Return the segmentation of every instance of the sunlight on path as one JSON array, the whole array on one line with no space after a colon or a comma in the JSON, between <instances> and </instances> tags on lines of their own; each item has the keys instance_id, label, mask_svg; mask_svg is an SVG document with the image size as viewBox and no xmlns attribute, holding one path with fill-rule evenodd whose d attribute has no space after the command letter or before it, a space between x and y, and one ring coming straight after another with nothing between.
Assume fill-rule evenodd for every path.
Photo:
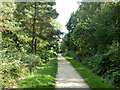
<instances>
[{"instance_id":1,"label":"sunlight on path","mask_svg":"<svg viewBox=\"0 0 120 90\"><path fill-rule=\"evenodd\" d=\"M56 87L54 88L88 88L88 87L83 80L75 70L72 66L69 61L68 61L62 56L60 55L62 54L58 54L58 71L56 77Z\"/></svg>"}]
</instances>

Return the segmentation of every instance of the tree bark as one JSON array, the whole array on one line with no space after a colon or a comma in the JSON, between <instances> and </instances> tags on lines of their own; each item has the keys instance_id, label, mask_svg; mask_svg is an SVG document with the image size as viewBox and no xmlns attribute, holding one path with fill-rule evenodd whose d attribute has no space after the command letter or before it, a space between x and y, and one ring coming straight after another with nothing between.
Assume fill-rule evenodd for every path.
<instances>
[{"instance_id":1,"label":"tree bark","mask_svg":"<svg viewBox=\"0 0 120 90\"><path fill-rule=\"evenodd\" d=\"M118 12L118 32L117 31L118 35L118 43L119 41L118 51L119 61L120 59L120 54L119 56L120 52L120 17ZM120 11L120 2L116 3L118 4L118 11L119 13Z\"/></svg>"},{"instance_id":2,"label":"tree bark","mask_svg":"<svg viewBox=\"0 0 120 90\"><path fill-rule=\"evenodd\" d=\"M37 6L35 1L35 8L34 6L35 12L35 13L33 17L33 34L32 47L32 54L34 54L35 42L35 27L36 15L36 6Z\"/></svg>"},{"instance_id":3,"label":"tree bark","mask_svg":"<svg viewBox=\"0 0 120 90\"><path fill-rule=\"evenodd\" d=\"M37 43L37 39L35 39L35 55L36 53Z\"/></svg>"}]
</instances>

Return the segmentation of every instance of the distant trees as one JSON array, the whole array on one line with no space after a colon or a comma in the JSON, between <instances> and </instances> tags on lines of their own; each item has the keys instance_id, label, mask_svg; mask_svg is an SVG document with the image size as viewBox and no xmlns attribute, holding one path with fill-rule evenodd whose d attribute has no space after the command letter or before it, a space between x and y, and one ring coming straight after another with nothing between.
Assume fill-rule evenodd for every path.
<instances>
[{"instance_id":1,"label":"distant trees","mask_svg":"<svg viewBox=\"0 0 120 90\"><path fill-rule=\"evenodd\" d=\"M56 10L56 9L52 7L57 3L54 2L2 2L0 4L2 7L0 10L2 18L0 16L1 21L0 22L0 37L2 36L2 38L0 38L0 47L0 53L2 60L1 62L2 66L1 71L0 71L2 75L2 88L11 88L15 85L16 87L18 83L18 81L35 72L37 68L38 67L39 67L43 64L47 63L50 59L57 56L58 48L58 41L60 37L59 37L61 33L61 24L55 20L58 16L59 15ZM2 35L1 34L2 31Z\"/></svg>"},{"instance_id":2,"label":"distant trees","mask_svg":"<svg viewBox=\"0 0 120 90\"><path fill-rule=\"evenodd\" d=\"M119 69L120 65L120 59L119 55L120 51L120 15L118 14L120 11L120 2L82 2L79 6L78 10L77 11L72 13L70 18L66 26L69 32L65 36L61 44L61 49L63 52L67 51L66 54L69 55L73 56L78 60L92 68L92 69L96 74L101 75L105 78L108 78L113 81L110 82L113 83L118 83L120 78L116 78L119 77L120 77L118 73L119 73L118 67ZM111 72L116 72L116 77L113 76L115 75ZM95 58L90 58L93 57ZM119 66L118 64L119 62Z\"/></svg>"},{"instance_id":3,"label":"distant trees","mask_svg":"<svg viewBox=\"0 0 120 90\"><path fill-rule=\"evenodd\" d=\"M80 5L78 10L76 12L72 13L68 23L66 25L69 32L65 37L63 40L63 42L65 42L68 47L68 49L72 49L70 48L74 46L72 45L76 46L78 51L82 51L83 48L84 52L86 49L85 56L87 52L88 56L89 55L96 53L105 53L108 49L108 45L112 45L113 41L118 42L120 41L118 39L120 35L118 35L119 33L119 20L120 16L117 14L119 6L119 1L118 3L112 2L108 3L104 3L96 2L97 3L92 2L88 3L82 2L82 5ZM67 39L66 41L64 40ZM69 46L68 44L69 42ZM70 45L71 43L71 46ZM81 50L78 50L79 49Z\"/></svg>"}]
</instances>

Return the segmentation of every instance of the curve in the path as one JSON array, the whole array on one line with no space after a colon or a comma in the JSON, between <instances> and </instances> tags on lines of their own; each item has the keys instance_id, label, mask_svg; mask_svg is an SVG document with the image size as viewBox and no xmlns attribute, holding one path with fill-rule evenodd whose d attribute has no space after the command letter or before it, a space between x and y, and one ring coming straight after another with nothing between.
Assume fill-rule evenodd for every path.
<instances>
[{"instance_id":1,"label":"curve in the path","mask_svg":"<svg viewBox=\"0 0 120 90\"><path fill-rule=\"evenodd\" d=\"M62 54L58 54L58 69L56 77L56 87L54 88L89 88L86 84L82 78L82 77L79 76L79 75L72 66L69 61L68 61L62 56L60 55Z\"/></svg>"}]
</instances>

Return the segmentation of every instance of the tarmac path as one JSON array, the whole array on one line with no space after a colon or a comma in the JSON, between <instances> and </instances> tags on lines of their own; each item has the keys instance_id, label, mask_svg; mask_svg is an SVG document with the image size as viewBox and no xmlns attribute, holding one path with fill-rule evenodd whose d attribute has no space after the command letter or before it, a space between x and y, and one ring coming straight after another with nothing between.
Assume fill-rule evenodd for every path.
<instances>
[{"instance_id":1,"label":"tarmac path","mask_svg":"<svg viewBox=\"0 0 120 90\"><path fill-rule=\"evenodd\" d=\"M80 76L75 70L72 66L69 61L68 61L62 56L60 55L62 54L58 54L58 69L56 77L56 87L54 88L89 88L82 78L81 76L80 78Z\"/></svg>"}]
</instances>

